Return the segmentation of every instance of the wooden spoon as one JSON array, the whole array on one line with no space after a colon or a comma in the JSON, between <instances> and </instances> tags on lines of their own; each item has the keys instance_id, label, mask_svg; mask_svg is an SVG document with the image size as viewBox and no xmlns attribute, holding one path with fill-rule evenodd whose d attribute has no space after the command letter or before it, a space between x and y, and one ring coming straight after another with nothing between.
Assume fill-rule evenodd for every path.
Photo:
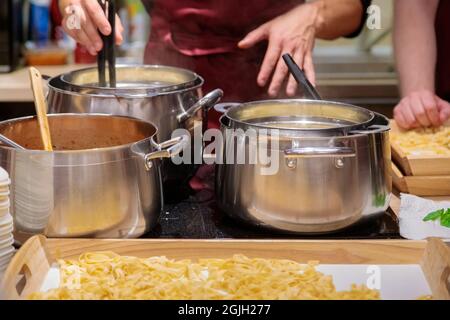
<instances>
[{"instance_id":1,"label":"wooden spoon","mask_svg":"<svg viewBox=\"0 0 450 320\"><path fill-rule=\"evenodd\" d=\"M40 72L34 67L30 67L29 69L31 84L33 92L36 112L37 116L42 140L44 147L45 151L53 151L50 132L46 110L47 109L42 85L42 77Z\"/></svg>"}]
</instances>

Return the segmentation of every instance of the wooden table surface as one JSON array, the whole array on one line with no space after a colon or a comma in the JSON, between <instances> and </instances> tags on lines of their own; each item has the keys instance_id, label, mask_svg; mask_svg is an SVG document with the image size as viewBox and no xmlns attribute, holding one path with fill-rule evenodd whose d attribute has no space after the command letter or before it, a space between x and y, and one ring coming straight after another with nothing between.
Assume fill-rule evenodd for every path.
<instances>
[{"instance_id":1,"label":"wooden table surface","mask_svg":"<svg viewBox=\"0 0 450 320\"><path fill-rule=\"evenodd\" d=\"M22 68L10 73L4 74L0 74L0 102L33 102L33 96L29 76L28 68ZM74 64L70 65L50 66L35 66L43 75L54 76L74 70L89 66L90 65L81 65Z\"/></svg>"}]
</instances>

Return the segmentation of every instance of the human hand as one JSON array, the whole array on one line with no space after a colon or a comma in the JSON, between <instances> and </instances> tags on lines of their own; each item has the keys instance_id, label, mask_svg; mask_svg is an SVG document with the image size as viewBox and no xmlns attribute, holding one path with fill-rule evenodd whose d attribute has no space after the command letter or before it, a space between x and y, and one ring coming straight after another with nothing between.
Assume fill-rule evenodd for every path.
<instances>
[{"instance_id":1,"label":"human hand","mask_svg":"<svg viewBox=\"0 0 450 320\"><path fill-rule=\"evenodd\" d=\"M421 127L440 126L450 118L450 103L440 98L430 91L428 90L421 90L412 92L403 98L394 109L394 118L399 126L404 129L411 129Z\"/></svg>"},{"instance_id":2,"label":"human hand","mask_svg":"<svg viewBox=\"0 0 450 320\"><path fill-rule=\"evenodd\" d=\"M244 49L250 48L261 41L268 40L268 47L257 78L257 83L262 87L268 83L271 75L273 76L267 92L270 96L275 97L280 91L282 85L288 75L288 70L281 56L286 53L290 53L295 62L304 70L309 81L315 85L315 75L312 54L316 33L323 23L323 19L321 15L322 3L318 1L300 5L288 12L262 25L245 36L238 44L239 48ZM293 77L290 75L286 89L287 96L295 96L297 89L297 83Z\"/></svg>"},{"instance_id":3,"label":"human hand","mask_svg":"<svg viewBox=\"0 0 450 320\"><path fill-rule=\"evenodd\" d=\"M91 55L95 55L103 48L103 43L99 33L99 31L106 36L111 33L111 27L105 14L97 0L60 0L59 5L63 18L62 25L65 32L79 43L85 46ZM118 16L116 15L115 41L118 46L123 42L122 32L123 34L123 27Z\"/></svg>"}]
</instances>

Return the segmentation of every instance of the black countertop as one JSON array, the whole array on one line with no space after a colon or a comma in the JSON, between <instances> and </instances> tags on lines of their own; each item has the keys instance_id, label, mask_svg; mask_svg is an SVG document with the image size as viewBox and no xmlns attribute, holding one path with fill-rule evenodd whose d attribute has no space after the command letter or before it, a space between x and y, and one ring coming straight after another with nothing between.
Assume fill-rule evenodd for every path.
<instances>
[{"instance_id":1,"label":"black countertop","mask_svg":"<svg viewBox=\"0 0 450 320\"><path fill-rule=\"evenodd\" d=\"M282 233L247 225L230 218L216 208L213 196L209 191L204 191L193 196L192 195L187 198L176 203L166 204L158 225L153 230L144 236L144 238L182 238L205 239L227 238L244 239L252 238L253 239L391 239L400 238L397 224L391 213L387 212L379 217L337 233L324 234L318 235L303 235Z\"/></svg>"}]
</instances>

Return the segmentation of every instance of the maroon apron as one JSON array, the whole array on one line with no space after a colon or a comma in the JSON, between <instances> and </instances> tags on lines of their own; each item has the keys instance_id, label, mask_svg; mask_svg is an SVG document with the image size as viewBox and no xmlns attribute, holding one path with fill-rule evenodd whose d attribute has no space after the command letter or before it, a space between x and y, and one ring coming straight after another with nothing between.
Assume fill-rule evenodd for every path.
<instances>
[{"instance_id":1,"label":"maroon apron","mask_svg":"<svg viewBox=\"0 0 450 320\"><path fill-rule=\"evenodd\" d=\"M437 50L436 80L436 89L437 95L450 102L450 1L446 0L440 0L438 9L437 10L435 25L436 30Z\"/></svg>"},{"instance_id":2,"label":"maroon apron","mask_svg":"<svg viewBox=\"0 0 450 320\"><path fill-rule=\"evenodd\" d=\"M266 89L258 86L256 82L257 76L268 44L262 43L250 49L242 50L237 47L237 43L249 32L266 22L286 12L305 1L301 0L163 0L143 1L151 15L151 33L145 54L144 62L148 64L160 64L177 66L195 71L205 79L204 89L205 93L216 88L224 89L225 95L223 101L232 101L236 102L266 99ZM196 175L189 183L194 190L202 190L212 196L214 182L213 178L214 166L203 165L198 171ZM216 129L219 125L219 114L214 111L209 112L208 127Z\"/></svg>"},{"instance_id":3,"label":"maroon apron","mask_svg":"<svg viewBox=\"0 0 450 320\"><path fill-rule=\"evenodd\" d=\"M251 49L242 50L237 47L237 43L249 32L266 22L288 11L305 1L299 0L184 0L156 0L148 2L142 0L151 14L151 35L146 49L144 62L148 64L161 64L177 66L195 71L205 79L204 91L207 92L215 88L220 88L224 90L225 94L223 101L247 101L267 98L266 93L266 88L259 87L256 82L257 76L266 48L266 44L262 43ZM218 127L218 113L210 112L209 127Z\"/></svg>"}]
</instances>

